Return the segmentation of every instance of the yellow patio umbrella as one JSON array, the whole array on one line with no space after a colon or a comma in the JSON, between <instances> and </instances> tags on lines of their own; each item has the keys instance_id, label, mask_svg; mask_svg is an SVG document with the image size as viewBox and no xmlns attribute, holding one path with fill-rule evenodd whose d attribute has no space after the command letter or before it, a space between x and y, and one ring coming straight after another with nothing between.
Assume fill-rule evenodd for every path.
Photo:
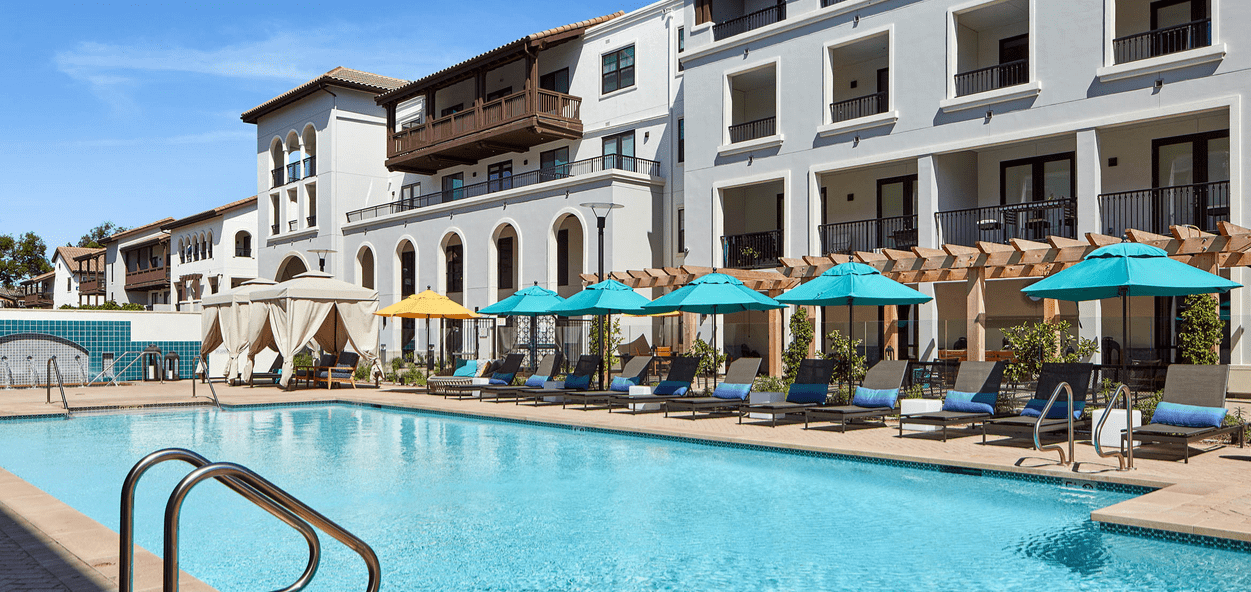
<instances>
[{"instance_id":1,"label":"yellow patio umbrella","mask_svg":"<svg viewBox=\"0 0 1251 592\"><path fill-rule=\"evenodd\" d=\"M427 354L432 350L429 322L431 318L442 319L469 319L483 316L470 310L443 295L436 293L428 287L425 291L407 297L374 313L379 316L419 319L426 319L427 343ZM428 368L433 361L427 359Z\"/></svg>"}]
</instances>

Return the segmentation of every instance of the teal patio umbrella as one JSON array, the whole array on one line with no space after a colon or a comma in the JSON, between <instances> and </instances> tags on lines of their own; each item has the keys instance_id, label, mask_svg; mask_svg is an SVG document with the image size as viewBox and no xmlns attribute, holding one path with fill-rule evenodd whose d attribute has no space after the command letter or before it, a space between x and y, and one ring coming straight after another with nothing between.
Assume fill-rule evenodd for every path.
<instances>
[{"instance_id":1,"label":"teal patio umbrella","mask_svg":"<svg viewBox=\"0 0 1251 592\"><path fill-rule=\"evenodd\" d=\"M1182 296L1198 294L1226 293L1242 285L1173 259L1162 248L1139 243L1124 242L1098 248L1085 256L1081 262L1022 289L1023 293L1036 298L1048 298L1076 302L1120 297L1122 305L1123 346L1128 352L1128 296ZM1123 381L1127 355L1121 355L1121 372Z\"/></svg>"},{"instance_id":2,"label":"teal patio umbrella","mask_svg":"<svg viewBox=\"0 0 1251 592\"><path fill-rule=\"evenodd\" d=\"M641 307L644 313L649 314L678 311L705 314L720 315L748 311L764 311L785 308L784 304L748 288L738 279L728 275L714 272L701 277L682 287ZM714 320L712 345L716 345L717 326ZM716 371L714 370L714 389L716 384Z\"/></svg>"},{"instance_id":3,"label":"teal patio umbrella","mask_svg":"<svg viewBox=\"0 0 1251 592\"><path fill-rule=\"evenodd\" d=\"M593 315L606 317L601 329L608 328L612 314L643 314L642 306L648 304L649 300L628 286L616 280L609 279L604 281L591 285L552 308L552 313L562 316L572 316ZM606 330L600 330L598 349L603 359L607 359L605 348L605 338ZM603 390L607 364L601 364L600 381L600 389Z\"/></svg>"},{"instance_id":4,"label":"teal patio umbrella","mask_svg":"<svg viewBox=\"0 0 1251 592\"><path fill-rule=\"evenodd\" d=\"M498 316L525 316L530 318L530 338L531 362L532 366L537 364L536 324L536 317L552 315L551 309L565 301L555 292L541 287L536 283L532 286L518 291L506 298L479 310L479 314L488 314Z\"/></svg>"},{"instance_id":5,"label":"teal patio umbrella","mask_svg":"<svg viewBox=\"0 0 1251 592\"><path fill-rule=\"evenodd\" d=\"M880 306L921 304L933 299L929 296L884 276L874 267L858 262L850 261L833 267L815 278L782 294L776 299L782 303L802 305L831 306L846 305L849 313L848 358L848 379L850 384L851 356L850 349L854 333L854 305Z\"/></svg>"}]
</instances>

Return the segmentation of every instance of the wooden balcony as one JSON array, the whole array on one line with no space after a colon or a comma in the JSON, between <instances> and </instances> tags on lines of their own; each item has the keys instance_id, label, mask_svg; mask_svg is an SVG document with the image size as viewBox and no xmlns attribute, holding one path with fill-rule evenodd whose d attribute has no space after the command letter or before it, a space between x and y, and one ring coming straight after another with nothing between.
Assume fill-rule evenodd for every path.
<instances>
[{"instance_id":1,"label":"wooden balcony","mask_svg":"<svg viewBox=\"0 0 1251 592\"><path fill-rule=\"evenodd\" d=\"M539 89L523 91L393 133L389 141L386 164L390 170L432 175L442 168L459 164L473 164L483 159L510 152L523 152L537 145L561 139L581 139L583 130L580 114L581 98L554 91Z\"/></svg>"},{"instance_id":2,"label":"wooden balcony","mask_svg":"<svg viewBox=\"0 0 1251 592\"><path fill-rule=\"evenodd\" d=\"M164 266L153 267L136 271L127 271L125 287L126 290L135 290L153 288L168 285L169 283L168 267Z\"/></svg>"},{"instance_id":3,"label":"wooden balcony","mask_svg":"<svg viewBox=\"0 0 1251 592\"><path fill-rule=\"evenodd\" d=\"M79 291L80 295L103 295L105 292L105 281L103 277L99 278L82 279L79 285Z\"/></svg>"},{"instance_id":4,"label":"wooden balcony","mask_svg":"<svg viewBox=\"0 0 1251 592\"><path fill-rule=\"evenodd\" d=\"M25 308L52 308L53 304L52 293L31 293L23 295L23 303Z\"/></svg>"}]
</instances>

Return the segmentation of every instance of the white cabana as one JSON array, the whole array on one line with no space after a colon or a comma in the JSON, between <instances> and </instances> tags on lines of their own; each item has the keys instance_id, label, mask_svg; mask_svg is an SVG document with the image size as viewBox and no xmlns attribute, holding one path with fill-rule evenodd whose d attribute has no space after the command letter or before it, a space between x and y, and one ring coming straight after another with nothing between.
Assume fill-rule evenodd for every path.
<instances>
[{"instance_id":1,"label":"white cabana","mask_svg":"<svg viewBox=\"0 0 1251 592\"><path fill-rule=\"evenodd\" d=\"M271 345L283 358L281 385L285 388L291 380L294 354L311 341L327 351L341 352L348 344L376 374L382 372L378 362L379 318L374 314L378 309L378 295L376 291L337 280L322 272L304 272L291 280L251 292L252 307L249 313L249 370L254 352Z\"/></svg>"},{"instance_id":2,"label":"white cabana","mask_svg":"<svg viewBox=\"0 0 1251 592\"><path fill-rule=\"evenodd\" d=\"M265 279L253 279L233 289L205 296L202 300L202 334L201 359L219 347L225 347L228 357L223 376L229 379L234 372L238 358L248 346L248 323L252 292L275 285L273 281Z\"/></svg>"}]
</instances>

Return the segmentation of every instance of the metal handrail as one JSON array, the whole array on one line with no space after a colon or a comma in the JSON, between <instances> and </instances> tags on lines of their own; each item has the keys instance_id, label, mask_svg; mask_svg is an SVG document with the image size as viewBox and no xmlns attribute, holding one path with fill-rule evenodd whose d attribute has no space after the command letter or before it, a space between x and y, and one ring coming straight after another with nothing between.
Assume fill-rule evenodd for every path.
<instances>
[{"instance_id":1,"label":"metal handrail","mask_svg":"<svg viewBox=\"0 0 1251 592\"><path fill-rule=\"evenodd\" d=\"M46 387L46 403L51 404L51 391L53 372L55 369L55 375L60 393L66 417L70 417L71 413L67 400L63 384L62 376L55 355L49 358L46 365L47 380Z\"/></svg>"},{"instance_id":2,"label":"metal handrail","mask_svg":"<svg viewBox=\"0 0 1251 592\"><path fill-rule=\"evenodd\" d=\"M204 377L206 382L209 386L212 398L214 403L220 411L222 408L214 388L212 385L212 378L209 373L209 367L205 354L200 354L199 359L203 366L204 370ZM192 388L192 397L196 398L196 374L193 369L191 380Z\"/></svg>"},{"instance_id":3,"label":"metal handrail","mask_svg":"<svg viewBox=\"0 0 1251 592\"><path fill-rule=\"evenodd\" d=\"M124 480L121 494L119 572L119 592L133 592L134 536L134 508L135 492L138 482L148 469L160 463L171 460L181 460L198 468L211 465L208 459L192 451L178 448L168 448L151 453L136 463ZM310 558L303 574L290 586L277 592L296 592L307 586L314 577L320 561L320 543L315 530L305 521L244 482L230 477L217 477L218 481L273 515L299 532L306 540L309 546ZM175 571L175 590L177 587L177 572Z\"/></svg>"},{"instance_id":4,"label":"metal handrail","mask_svg":"<svg viewBox=\"0 0 1251 592\"><path fill-rule=\"evenodd\" d=\"M1065 465L1071 464L1074 458L1074 429L1073 406L1073 392L1071 386L1066 382L1061 382L1048 400L1034 427L1034 441L1035 449L1041 452L1052 450L1059 452L1060 456L1060 464ZM1040 442L1040 427L1047 417L1052 407L1062 390L1067 393L1067 406L1065 414L1067 419L1068 435L1068 455L1066 458L1063 446L1057 444L1044 447Z\"/></svg>"},{"instance_id":5,"label":"metal handrail","mask_svg":"<svg viewBox=\"0 0 1251 592\"><path fill-rule=\"evenodd\" d=\"M366 564L368 574L367 592L377 592L380 586L381 570L377 556L368 544L251 470L234 463L220 462L207 465L196 469L183 478L175 488L168 501L165 514L164 577L164 592L178 592L179 534L179 521L182 504L186 497L197 484L207 479L224 477L237 479L258 490L266 496L335 538L359 554Z\"/></svg>"},{"instance_id":6,"label":"metal handrail","mask_svg":"<svg viewBox=\"0 0 1251 592\"><path fill-rule=\"evenodd\" d=\"M106 368L102 366L102 370L84 386L90 386L97 380L103 377L107 371L114 370L110 380L105 382L106 387L108 382L112 382L115 386L119 386L118 379L119 374L115 369L117 364L124 360L127 354L133 353L140 357L143 357L137 352L124 352L114 360L113 364ZM131 366L135 362L133 361L124 368L123 372Z\"/></svg>"},{"instance_id":7,"label":"metal handrail","mask_svg":"<svg viewBox=\"0 0 1251 592\"><path fill-rule=\"evenodd\" d=\"M1133 469L1133 412L1130 389L1122 382L1109 400L1108 405L1094 430L1092 441L1098 456L1102 458L1117 457L1120 471ZM1116 401L1123 391L1124 395L1126 414L1126 437L1121 438L1123 443L1121 448L1112 452L1103 452L1100 440L1104 425L1113 412Z\"/></svg>"}]
</instances>

